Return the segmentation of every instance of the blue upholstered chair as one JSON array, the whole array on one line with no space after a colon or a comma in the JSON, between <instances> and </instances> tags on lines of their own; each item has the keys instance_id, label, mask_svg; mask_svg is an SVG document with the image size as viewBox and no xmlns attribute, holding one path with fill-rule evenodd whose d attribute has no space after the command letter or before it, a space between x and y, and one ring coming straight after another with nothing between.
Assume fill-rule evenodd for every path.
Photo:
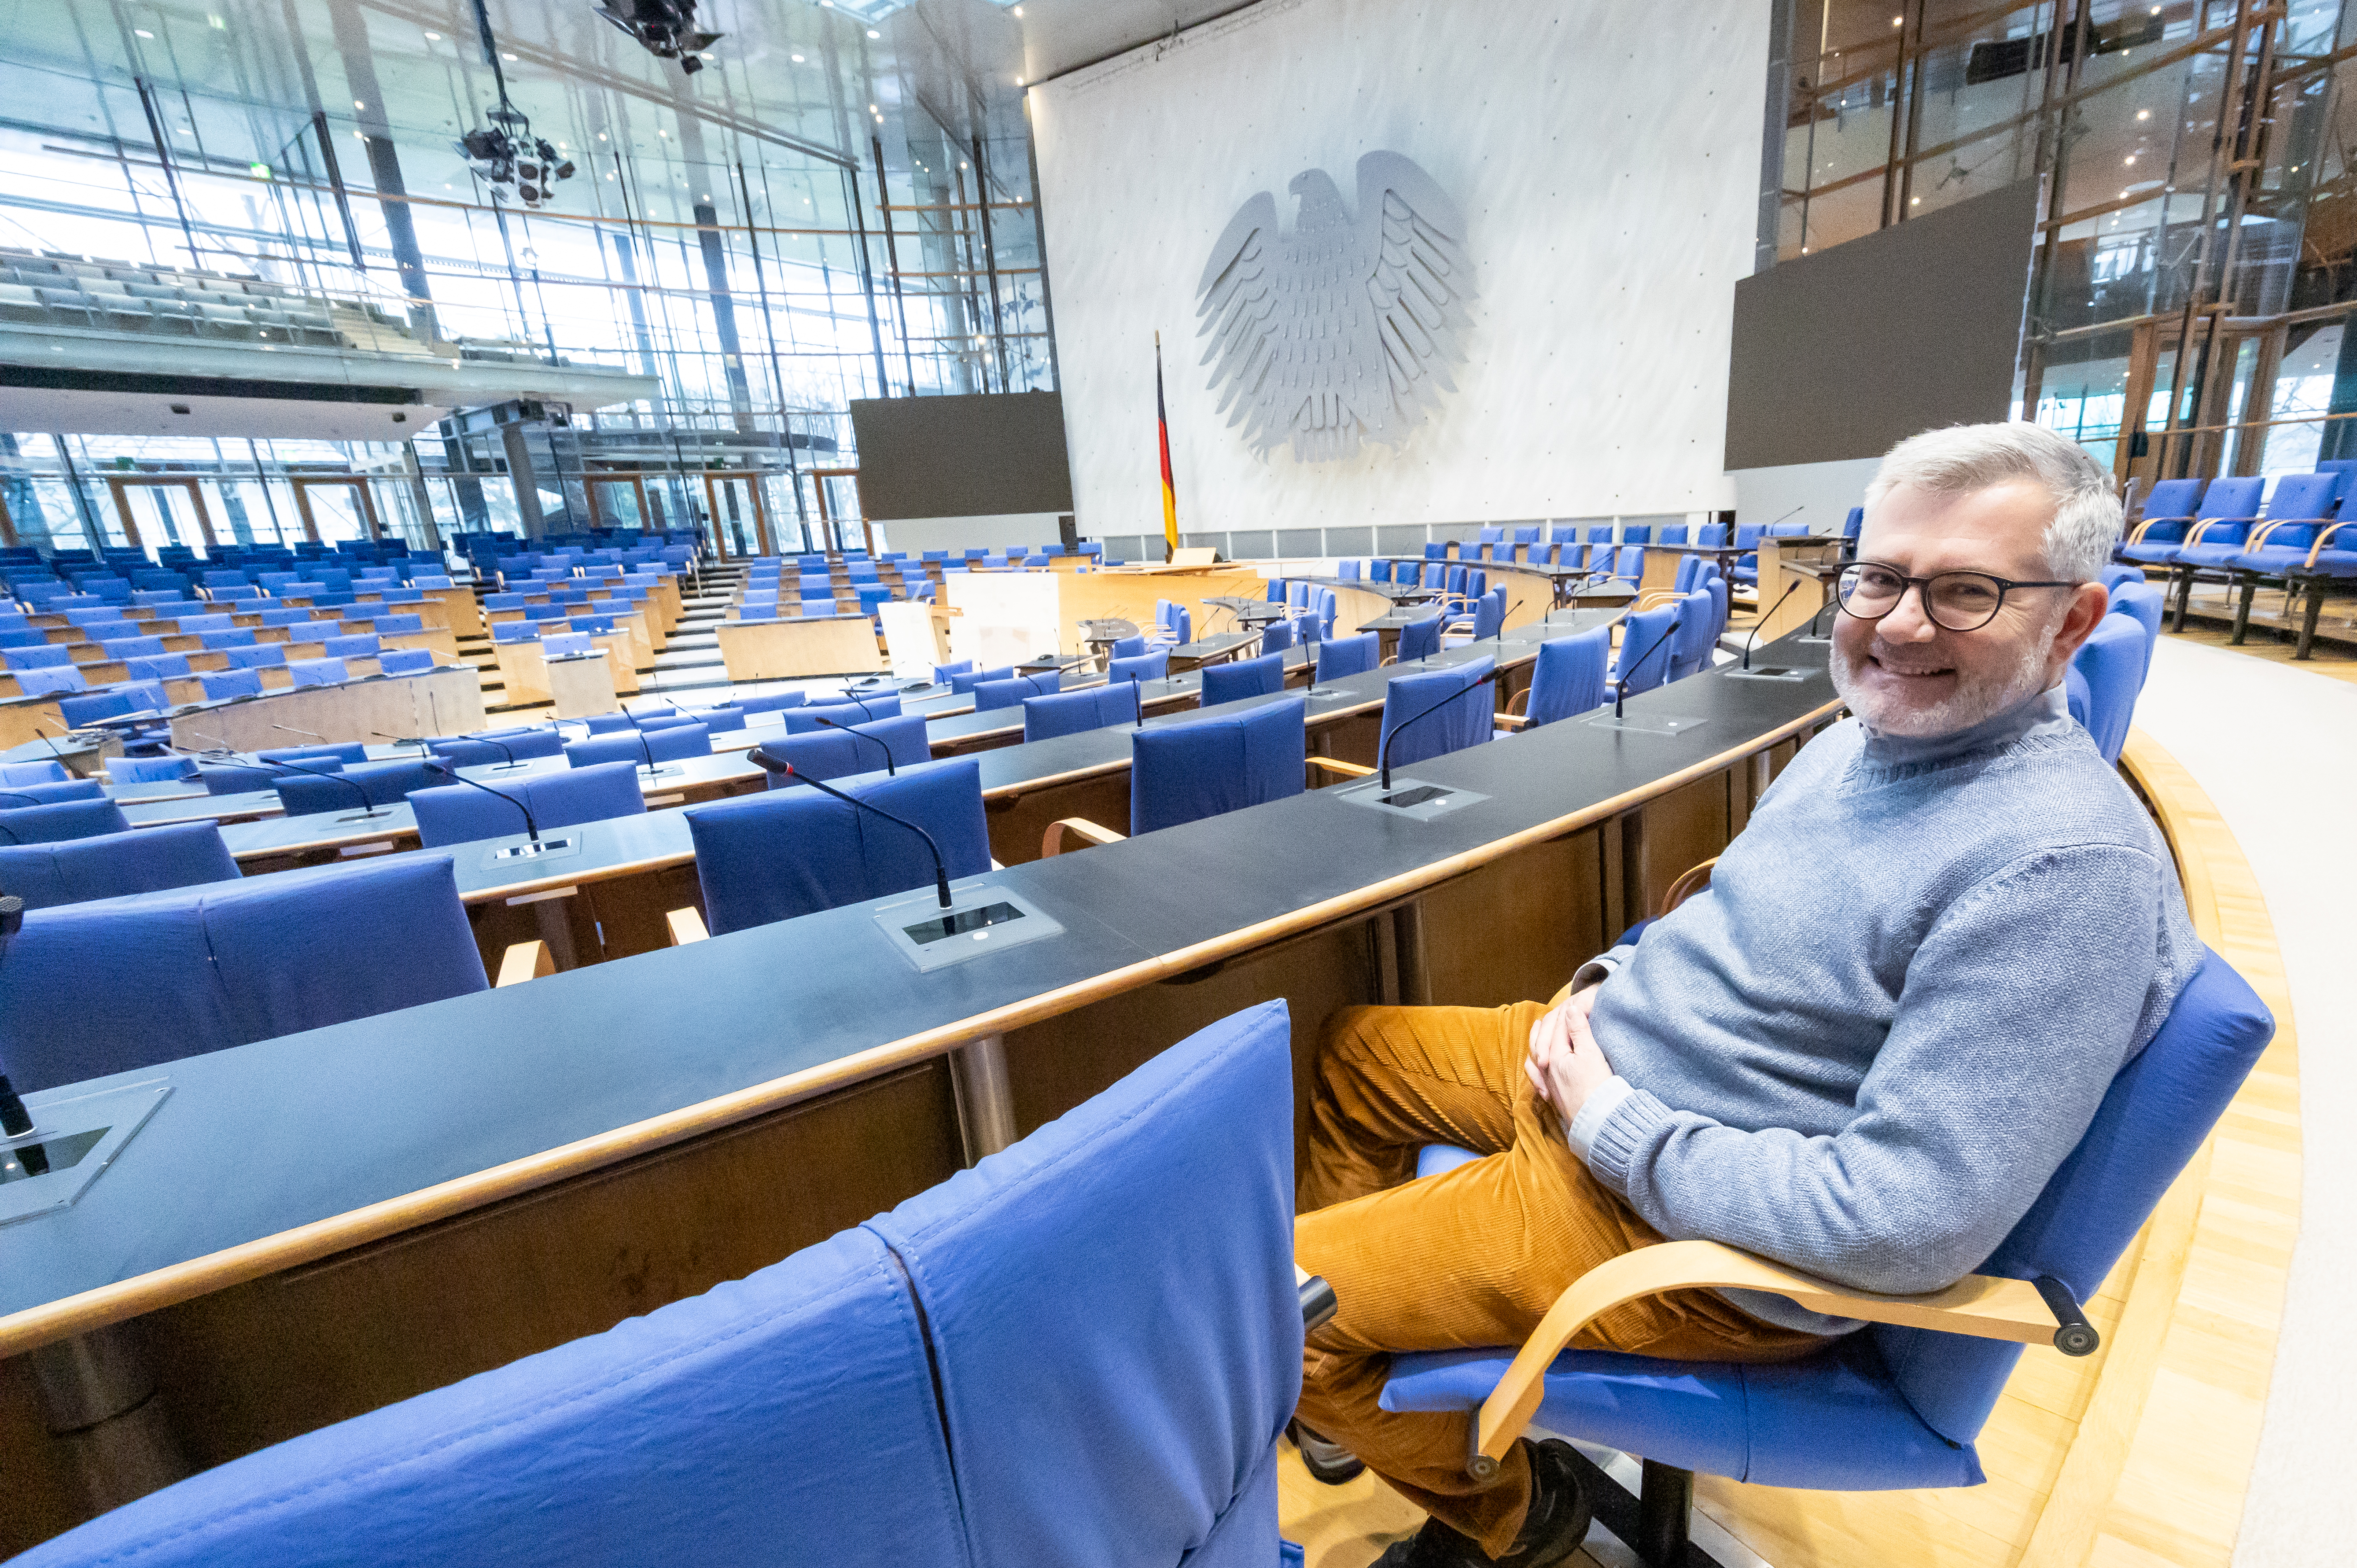
<instances>
[{"instance_id":1,"label":"blue upholstered chair","mask_svg":"<svg viewBox=\"0 0 2357 1568\"><path fill-rule=\"evenodd\" d=\"M1267 623L1263 627L1261 647L1264 653L1277 653L1296 646L1295 628L1290 621L1281 620Z\"/></svg>"},{"instance_id":2,"label":"blue upholstered chair","mask_svg":"<svg viewBox=\"0 0 2357 1568\"><path fill-rule=\"evenodd\" d=\"M233 646L223 650L229 661L229 667L244 669L285 668L288 663L282 643L253 646Z\"/></svg>"},{"instance_id":3,"label":"blue upholstered chair","mask_svg":"<svg viewBox=\"0 0 2357 1568\"><path fill-rule=\"evenodd\" d=\"M1368 671L1376 668L1380 650L1379 634L1365 631L1351 637L1321 641L1318 646L1314 679L1319 683Z\"/></svg>"},{"instance_id":4,"label":"blue upholstered chair","mask_svg":"<svg viewBox=\"0 0 2357 1568\"><path fill-rule=\"evenodd\" d=\"M599 736L564 746L569 767L576 768L624 760L636 765L658 764L687 757L711 756L709 732L703 725L678 725L659 729Z\"/></svg>"},{"instance_id":5,"label":"blue upholstered chair","mask_svg":"<svg viewBox=\"0 0 2357 1568\"><path fill-rule=\"evenodd\" d=\"M706 921L714 936L934 884L933 864L922 839L814 789L777 789L684 810L694 846ZM952 879L987 871L990 860L977 762L970 757L923 765L899 775L849 785L846 792L916 824L932 836Z\"/></svg>"},{"instance_id":6,"label":"blue upholstered chair","mask_svg":"<svg viewBox=\"0 0 2357 1568\"><path fill-rule=\"evenodd\" d=\"M45 642L39 644L0 650L0 660L10 671L22 671L39 668L70 666L74 662L72 644Z\"/></svg>"},{"instance_id":7,"label":"blue upholstered chair","mask_svg":"<svg viewBox=\"0 0 2357 1568\"><path fill-rule=\"evenodd\" d=\"M427 673L436 667L436 661L432 650L425 649L394 649L382 651L378 657L379 671L383 675L403 676Z\"/></svg>"},{"instance_id":8,"label":"blue upholstered chair","mask_svg":"<svg viewBox=\"0 0 2357 1568\"><path fill-rule=\"evenodd\" d=\"M125 678L134 682L157 682L167 680L188 678L193 673L188 658L185 654L169 652L125 659Z\"/></svg>"},{"instance_id":9,"label":"blue upholstered chair","mask_svg":"<svg viewBox=\"0 0 2357 1568\"><path fill-rule=\"evenodd\" d=\"M290 660L287 665L294 687L297 688L329 685L343 682L350 677L341 658L320 658L310 660Z\"/></svg>"},{"instance_id":10,"label":"blue upholstered chair","mask_svg":"<svg viewBox=\"0 0 2357 1568\"><path fill-rule=\"evenodd\" d=\"M2144 631L2146 664L2148 669L2152 649L2158 639L2165 608L2164 596L2159 588L2140 580L2114 591L2106 617L2118 616L2134 619Z\"/></svg>"},{"instance_id":11,"label":"blue upholstered chair","mask_svg":"<svg viewBox=\"0 0 2357 1568\"><path fill-rule=\"evenodd\" d=\"M2231 553L2223 564L2231 592L2238 593L2234 640L2242 640L2255 589L2263 584L2288 589L2288 572L2316 565L2319 554L2345 553L2323 549L2336 534L2335 515L2356 469L2284 477L2267 505L2267 519L2252 531L2243 549ZM2206 534L2201 543L2187 545L2179 556L2206 575L2215 571L2220 546L2212 546Z\"/></svg>"},{"instance_id":12,"label":"blue upholstered chair","mask_svg":"<svg viewBox=\"0 0 2357 1568\"><path fill-rule=\"evenodd\" d=\"M2229 577L2234 561L2251 546L2262 510L2263 477L2234 477L2213 480L2204 493L2201 516L2180 543L2163 552L2178 600L2173 627L2181 631L2196 577ZM2287 476L2277 488L2292 489L2280 511L2271 506L2266 511L2288 523L2317 530L2330 526L2330 518L2314 515L2310 508L2329 502L2334 482L2328 475Z\"/></svg>"},{"instance_id":13,"label":"blue upholstered chair","mask_svg":"<svg viewBox=\"0 0 2357 1568\"><path fill-rule=\"evenodd\" d=\"M1674 637L1665 637L1672 629L1681 610L1677 605L1664 605L1627 617L1623 623L1620 650L1611 676L1607 684L1608 699L1624 690L1629 696L1638 694L1663 684L1668 678Z\"/></svg>"},{"instance_id":14,"label":"blue upholstered chair","mask_svg":"<svg viewBox=\"0 0 2357 1568\"><path fill-rule=\"evenodd\" d=\"M1530 685L1516 695L1500 722L1503 727L1532 727L1594 712L1605 700L1607 670L1610 655L1610 627L1599 627L1570 636L1550 639L1540 644Z\"/></svg>"},{"instance_id":15,"label":"blue upholstered chair","mask_svg":"<svg viewBox=\"0 0 2357 1568\"><path fill-rule=\"evenodd\" d=\"M1285 678L1285 662L1282 653L1265 653L1254 659L1203 667L1201 673L1200 703L1206 707L1257 696L1275 694L1282 689Z\"/></svg>"},{"instance_id":16,"label":"blue upholstered chair","mask_svg":"<svg viewBox=\"0 0 2357 1568\"><path fill-rule=\"evenodd\" d=\"M1036 1566L1187 1563L1190 1568L1269 1568L1278 1561L1275 1452L1298 1384L1301 1321L1291 1274L1291 1143L1287 1013L1273 1002L1203 1029L1019 1143L874 1219L749 1275L591 1336L210 1469L38 1546L22 1568L84 1568L129 1560L155 1568L263 1563L280 1568L498 1563L503 1568L616 1568L676 1556L685 1541L703 1568L748 1568L779 1562L780 1520L834 1563Z\"/></svg>"},{"instance_id":17,"label":"blue upholstered chair","mask_svg":"<svg viewBox=\"0 0 2357 1568\"><path fill-rule=\"evenodd\" d=\"M932 665L931 679L933 684L945 683L957 675L974 672L974 660L967 660L946 664Z\"/></svg>"},{"instance_id":18,"label":"blue upholstered chair","mask_svg":"<svg viewBox=\"0 0 2357 1568\"><path fill-rule=\"evenodd\" d=\"M27 785L69 781L73 776L56 759L45 759L39 761L18 763L0 763L0 788L15 788Z\"/></svg>"},{"instance_id":19,"label":"blue upholstered chair","mask_svg":"<svg viewBox=\"0 0 2357 1568\"><path fill-rule=\"evenodd\" d=\"M1110 658L1133 658L1146 655L1149 650L1149 640L1143 633L1134 636L1116 639L1110 645L1109 653Z\"/></svg>"},{"instance_id":20,"label":"blue upholstered chair","mask_svg":"<svg viewBox=\"0 0 2357 1568\"><path fill-rule=\"evenodd\" d=\"M365 742L355 741L264 749L254 754L259 762L291 761L317 767L323 759L337 765L369 761Z\"/></svg>"},{"instance_id":21,"label":"blue upholstered chair","mask_svg":"<svg viewBox=\"0 0 2357 1568\"><path fill-rule=\"evenodd\" d=\"M159 655L165 652L161 636L110 637L100 641L100 648L108 660L124 660L139 657Z\"/></svg>"},{"instance_id":22,"label":"blue upholstered chair","mask_svg":"<svg viewBox=\"0 0 2357 1568\"><path fill-rule=\"evenodd\" d=\"M1133 737L1130 833L1143 833L1303 793L1306 782L1305 699L1296 697L1259 706L1237 715L1207 717L1137 730Z\"/></svg>"},{"instance_id":23,"label":"blue upholstered chair","mask_svg":"<svg viewBox=\"0 0 2357 1568\"><path fill-rule=\"evenodd\" d=\"M1489 740L1494 733L1495 701L1491 684L1479 683L1494 670L1494 659L1485 657L1447 667L1394 678L1387 686L1378 750L1396 768ZM1437 703L1446 704L1402 731L1396 743L1391 738L1394 730ZM1463 693L1454 702L1447 700L1452 691Z\"/></svg>"},{"instance_id":24,"label":"blue upholstered chair","mask_svg":"<svg viewBox=\"0 0 2357 1568\"><path fill-rule=\"evenodd\" d=\"M62 697L59 703L59 715L69 728L78 728L138 714L161 713L172 704L160 683L143 682L131 684L120 684L83 695Z\"/></svg>"},{"instance_id":25,"label":"blue upholstered chair","mask_svg":"<svg viewBox=\"0 0 2357 1568\"><path fill-rule=\"evenodd\" d=\"M53 1087L483 990L486 974L446 856L418 856L316 873L300 872L32 911L8 949L9 983L0 987L0 1066L22 1090ZM398 932L398 961L388 961L387 932Z\"/></svg>"},{"instance_id":26,"label":"blue upholstered chair","mask_svg":"<svg viewBox=\"0 0 2357 1568\"><path fill-rule=\"evenodd\" d=\"M198 678L207 702L219 702L262 695L264 691L259 671L251 669L226 669L220 671L201 672Z\"/></svg>"},{"instance_id":27,"label":"blue upholstered chair","mask_svg":"<svg viewBox=\"0 0 2357 1568\"><path fill-rule=\"evenodd\" d=\"M100 781L94 779L70 779L61 780L46 780L0 788L0 808L18 808L33 805L53 804L63 801L104 800L109 798ZM5 885L0 883L0 890L5 890Z\"/></svg>"},{"instance_id":28,"label":"blue upholstered chair","mask_svg":"<svg viewBox=\"0 0 2357 1568\"><path fill-rule=\"evenodd\" d=\"M118 757L108 761L106 771L111 781L118 787L151 782L195 780L198 770L194 758L180 754L156 757Z\"/></svg>"},{"instance_id":29,"label":"blue upholstered chair","mask_svg":"<svg viewBox=\"0 0 2357 1568\"><path fill-rule=\"evenodd\" d=\"M1107 676L1110 682L1125 682L1134 680L1139 681L1160 680L1168 677L1168 650L1156 650L1133 656L1116 656L1109 659Z\"/></svg>"},{"instance_id":30,"label":"blue upholstered chair","mask_svg":"<svg viewBox=\"0 0 2357 1568\"><path fill-rule=\"evenodd\" d=\"M952 692L958 694L971 694L978 685L989 682L998 682L1012 678L1015 667L1011 665L984 670L972 669L952 673L948 680Z\"/></svg>"},{"instance_id":31,"label":"blue upholstered chair","mask_svg":"<svg viewBox=\"0 0 2357 1568\"><path fill-rule=\"evenodd\" d=\"M481 840L510 837L525 831L524 811L542 832L571 825L645 813L646 807L632 762L614 762L494 781L489 787L521 802L522 809L468 783L442 783L416 789L408 796L424 847L430 849Z\"/></svg>"},{"instance_id":32,"label":"blue upholstered chair","mask_svg":"<svg viewBox=\"0 0 2357 1568\"><path fill-rule=\"evenodd\" d=\"M2115 553L2115 559L2136 564L2168 564L2199 520L2198 511L2209 481L2201 478L2159 480L2147 495L2141 517Z\"/></svg>"},{"instance_id":33,"label":"blue upholstered chair","mask_svg":"<svg viewBox=\"0 0 2357 1568\"><path fill-rule=\"evenodd\" d=\"M0 809L0 844L28 844L71 840L129 831L130 826L114 800L84 799ZM22 983L20 975L11 974L9 984Z\"/></svg>"},{"instance_id":34,"label":"blue upholstered chair","mask_svg":"<svg viewBox=\"0 0 2357 1568\"><path fill-rule=\"evenodd\" d=\"M350 764L328 777L289 772L278 777L274 785L287 816L299 816L399 804L411 791L436 786L441 780L415 757Z\"/></svg>"},{"instance_id":35,"label":"blue upholstered chair","mask_svg":"<svg viewBox=\"0 0 2357 1568\"><path fill-rule=\"evenodd\" d=\"M0 888L24 898L27 908L34 909L210 883L239 880L241 874L216 825L207 821L16 846L0 843Z\"/></svg>"},{"instance_id":36,"label":"blue upholstered chair","mask_svg":"<svg viewBox=\"0 0 2357 1568\"><path fill-rule=\"evenodd\" d=\"M69 662L38 668L18 668L8 671L16 679L20 694L28 696L59 693L79 693L87 690L85 679L80 671Z\"/></svg>"},{"instance_id":37,"label":"blue upholstered chair","mask_svg":"<svg viewBox=\"0 0 2357 1568\"><path fill-rule=\"evenodd\" d=\"M1671 639L1668 681L1681 680L1709 668L1717 629L1717 607L1707 588L1695 588L1675 603L1675 629Z\"/></svg>"},{"instance_id":38,"label":"blue upholstered chair","mask_svg":"<svg viewBox=\"0 0 2357 1568\"><path fill-rule=\"evenodd\" d=\"M1403 664L1417 661L1439 651L1441 632L1446 619L1445 614L1437 613L1429 617L1410 622L1400 628L1393 662Z\"/></svg>"},{"instance_id":39,"label":"blue upholstered chair","mask_svg":"<svg viewBox=\"0 0 2357 1568\"><path fill-rule=\"evenodd\" d=\"M807 704L784 710L782 722L788 733L801 733L827 727L821 721L838 725L865 724L902 714L901 697L892 692L852 701Z\"/></svg>"},{"instance_id":40,"label":"blue upholstered chair","mask_svg":"<svg viewBox=\"0 0 2357 1568\"><path fill-rule=\"evenodd\" d=\"M1060 671L1050 671L1036 675L1017 675L1009 679L979 682L974 690L974 711L978 713L1016 707L1031 698L1054 694L1060 691Z\"/></svg>"},{"instance_id":41,"label":"blue upholstered chair","mask_svg":"<svg viewBox=\"0 0 2357 1568\"><path fill-rule=\"evenodd\" d=\"M1917 1489L1979 1485L1986 1478L1974 1444L2023 1348L2018 1343L1876 1323L1798 1359L1765 1366L1663 1360L1594 1350L1565 1350L1549 1364L1535 1420L1551 1432L1644 1455L1652 1501L1645 1509L1664 1563L1683 1561L1691 1472L1700 1470L1762 1486L1827 1490ZM2053 1276L2082 1302L2091 1297L2228 1105L2271 1036L2275 1022L2247 983L2211 952L2150 1044L2115 1077L2087 1133L1979 1273L2017 1280ZM1498 1387L1512 1351L1480 1349L1395 1357L1382 1404L1394 1411L1469 1411ZM1418 1174L1434 1175L1468 1157L1464 1151L1427 1150Z\"/></svg>"},{"instance_id":42,"label":"blue upholstered chair","mask_svg":"<svg viewBox=\"0 0 2357 1568\"><path fill-rule=\"evenodd\" d=\"M1114 725L1137 723L1141 715L1140 694L1134 685L1126 682L1085 688L1076 692L1027 698L1022 704L1026 743Z\"/></svg>"},{"instance_id":43,"label":"blue upholstered chair","mask_svg":"<svg viewBox=\"0 0 2357 1568\"><path fill-rule=\"evenodd\" d=\"M931 759L925 721L920 714L902 714L865 723L770 736L759 743L761 752L783 758L802 776L824 781L843 777L920 766ZM799 779L781 770L770 770L766 780L769 789L796 788Z\"/></svg>"},{"instance_id":44,"label":"blue upholstered chair","mask_svg":"<svg viewBox=\"0 0 2357 1568\"><path fill-rule=\"evenodd\" d=\"M2072 660L2072 712L2090 733L2107 761L2116 763L2124 745L2148 662L2148 648L2143 627L2134 616L2106 614Z\"/></svg>"}]
</instances>

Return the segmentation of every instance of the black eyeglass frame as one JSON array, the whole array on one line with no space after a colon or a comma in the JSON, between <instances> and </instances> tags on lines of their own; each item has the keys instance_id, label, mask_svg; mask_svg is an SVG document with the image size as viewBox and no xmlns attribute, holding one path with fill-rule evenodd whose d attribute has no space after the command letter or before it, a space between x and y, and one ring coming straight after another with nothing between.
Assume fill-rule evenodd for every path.
<instances>
[{"instance_id":1,"label":"black eyeglass frame","mask_svg":"<svg viewBox=\"0 0 2357 1568\"><path fill-rule=\"evenodd\" d=\"M1916 590L1926 618L1942 629L1959 634L1985 628L2001 612L2007 595L2015 588L2080 587L2084 580L2009 580L1978 570L1962 569L1922 576L1910 576L1887 562L1856 561L1845 564L1834 585L1836 607L1841 613L1869 623L1887 618L1902 604L1910 588ZM1986 617L1968 627L1952 626L1941 619L1933 609L1928 585L1943 578L1971 577L1996 585L1996 597ZM1873 566L1900 580L1901 586L1888 610L1868 616L1851 609L1845 585L1853 573Z\"/></svg>"}]
</instances>

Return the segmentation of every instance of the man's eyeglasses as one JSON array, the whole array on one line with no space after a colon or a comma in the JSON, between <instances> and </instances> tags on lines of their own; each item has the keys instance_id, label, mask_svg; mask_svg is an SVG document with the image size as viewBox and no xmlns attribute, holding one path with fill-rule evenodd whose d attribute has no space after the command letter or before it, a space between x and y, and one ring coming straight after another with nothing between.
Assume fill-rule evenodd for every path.
<instances>
[{"instance_id":1,"label":"man's eyeglasses","mask_svg":"<svg viewBox=\"0 0 2357 1568\"><path fill-rule=\"evenodd\" d=\"M1949 572L1922 577L1906 575L1894 567L1880 563L1860 562L1846 565L1836 581L1835 595L1840 610L1857 618L1873 622L1895 611L1910 586L1920 589L1925 615L1936 626L1953 632L1969 632L1986 626L1996 616L2008 592L2016 589L2079 586L2079 583L2065 581L2015 581L1975 571Z\"/></svg>"}]
</instances>

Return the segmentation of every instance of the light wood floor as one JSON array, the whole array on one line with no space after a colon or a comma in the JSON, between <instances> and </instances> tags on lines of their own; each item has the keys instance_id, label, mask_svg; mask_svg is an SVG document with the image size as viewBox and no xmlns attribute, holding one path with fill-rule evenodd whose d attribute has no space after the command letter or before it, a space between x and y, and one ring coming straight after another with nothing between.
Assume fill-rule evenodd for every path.
<instances>
[{"instance_id":1,"label":"light wood floor","mask_svg":"<svg viewBox=\"0 0 2357 1568\"><path fill-rule=\"evenodd\" d=\"M2250 982L2277 1018L2276 1038L2204 1150L2179 1180L2087 1310L2105 1338L2098 1355L2076 1362L2042 1349L2027 1352L1977 1444L1989 1483L1951 1491L1842 1494L1782 1490L1698 1477L1698 1510L1776 1568L2225 1568L2231 1560L2264 1415L2298 1218L2301 1147L2298 1045L2287 978L2264 897L2229 828L2188 771L2139 734L2126 762L2170 832L2198 932ZM1416 1524L1415 1513L1365 1476L1342 1489L1318 1487L1286 1448L1280 1480L1280 1520L1288 1538L1308 1545L1311 1568L1361 1568Z\"/></svg>"}]
</instances>

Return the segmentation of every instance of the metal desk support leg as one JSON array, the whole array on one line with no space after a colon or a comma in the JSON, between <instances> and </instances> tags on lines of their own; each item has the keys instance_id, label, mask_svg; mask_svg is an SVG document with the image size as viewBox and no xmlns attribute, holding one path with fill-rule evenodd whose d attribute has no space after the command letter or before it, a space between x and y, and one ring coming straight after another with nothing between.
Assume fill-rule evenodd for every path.
<instances>
[{"instance_id":1,"label":"metal desk support leg","mask_svg":"<svg viewBox=\"0 0 2357 1568\"><path fill-rule=\"evenodd\" d=\"M991 1035L970 1042L949 1052L949 1061L967 1165L971 1165L1017 1141L1005 1054L1003 1035Z\"/></svg>"},{"instance_id":2,"label":"metal desk support leg","mask_svg":"<svg viewBox=\"0 0 2357 1568\"><path fill-rule=\"evenodd\" d=\"M27 1355L48 1432L67 1455L88 1501L97 1512L112 1509L193 1473L171 1432L153 1380L126 1328L117 1324L32 1350Z\"/></svg>"}]
</instances>

